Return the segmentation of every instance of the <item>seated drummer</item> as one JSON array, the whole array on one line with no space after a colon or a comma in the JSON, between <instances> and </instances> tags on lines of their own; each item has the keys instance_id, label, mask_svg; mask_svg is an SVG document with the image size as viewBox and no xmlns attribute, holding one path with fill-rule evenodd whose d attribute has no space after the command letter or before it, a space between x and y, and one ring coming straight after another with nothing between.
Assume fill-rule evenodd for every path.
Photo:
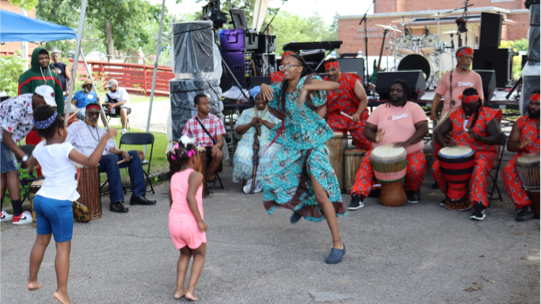
<instances>
[{"instance_id":1,"label":"seated drummer","mask_svg":"<svg viewBox=\"0 0 541 304\"><path fill-rule=\"evenodd\" d=\"M488 205L487 194L487 177L495 164L496 154L496 145L501 142L499 123L501 119L501 111L498 109L492 109L482 106L482 100L475 88L468 88L463 91L463 95L459 97L462 102L461 107L450 114L449 118L441 125L436 134L435 139L442 147L459 145L469 147L475 151L474 167L469 186L469 198L474 209L471 219L476 220L482 220L486 217L485 210ZM440 188L444 193L447 186L441 175L439 164L439 160L435 160L432 167L432 172L435 180ZM452 136L450 140L445 136L452 130Z\"/></svg>"},{"instance_id":2,"label":"seated drummer","mask_svg":"<svg viewBox=\"0 0 541 304\"><path fill-rule=\"evenodd\" d=\"M540 91L536 90L530 97L530 102L528 106L528 115L519 118L514 125L507 143L507 149L511 152L517 152L506 165L503 170L503 178L505 186L510 196L512 201L516 208L521 210L516 217L516 221L523 221L531 219L535 217L539 219L539 215L535 215L530 208L532 202L527 195L518 176L516 168L516 160L524 154L537 153L538 157L540 153Z\"/></svg>"},{"instance_id":3,"label":"seated drummer","mask_svg":"<svg viewBox=\"0 0 541 304\"><path fill-rule=\"evenodd\" d=\"M194 99L194 104L198 111L198 114L194 117L188 120L183 130L182 134L195 139L195 146L206 148L206 159L213 159L207 166L206 179L209 180L210 178L218 168L222 162L223 157L223 153L221 150L224 144L223 136L226 132L223 124L220 118L214 115L210 114L210 102L206 94L197 94Z\"/></svg>"},{"instance_id":4,"label":"seated drummer","mask_svg":"<svg viewBox=\"0 0 541 304\"><path fill-rule=\"evenodd\" d=\"M422 140L428 132L428 119L424 111L418 104L407 101L407 97L411 96L408 84L402 80L395 80L391 87L388 103L379 106L372 112L367 121L364 134L372 143L372 149L381 145L393 143L395 147L404 147L407 152L407 171L404 185L408 202L416 204L419 200L419 192L425 177L426 161L423 150L424 144ZM373 185L377 183L373 170L371 151L367 151L363 159L361 165L356 175L354 184L352 188L352 198L348 210L356 210L364 206L364 200L370 192Z\"/></svg>"},{"instance_id":5,"label":"seated drummer","mask_svg":"<svg viewBox=\"0 0 541 304\"><path fill-rule=\"evenodd\" d=\"M152 205L157 202L154 200L149 200L145 197L146 193L146 185L140 157L137 151L131 151L127 152L116 148L113 139L109 139L99 163L99 172L106 172L109 184L110 195L110 211L119 213L128 212L128 208L123 207L124 193L119 169L128 167L130 178L132 195L130 199L130 205ZM68 128L68 134L65 141L71 143L75 149L85 155L90 156L97 146L101 138L105 135L106 131L97 126L100 113L100 106L96 103L91 103L86 106L85 121L77 121L71 124ZM116 163L124 159L123 163L118 164Z\"/></svg>"}]
</instances>

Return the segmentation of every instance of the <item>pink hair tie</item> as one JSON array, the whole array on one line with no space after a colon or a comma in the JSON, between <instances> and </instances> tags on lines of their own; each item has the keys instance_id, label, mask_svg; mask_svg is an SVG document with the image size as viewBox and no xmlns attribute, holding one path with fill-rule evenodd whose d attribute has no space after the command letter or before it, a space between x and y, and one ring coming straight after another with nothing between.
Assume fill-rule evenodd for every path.
<instances>
[{"instance_id":1,"label":"pink hair tie","mask_svg":"<svg viewBox=\"0 0 541 304\"><path fill-rule=\"evenodd\" d=\"M195 155L195 151L194 150L190 150L189 152L188 150L188 157L190 157L190 158Z\"/></svg>"}]
</instances>

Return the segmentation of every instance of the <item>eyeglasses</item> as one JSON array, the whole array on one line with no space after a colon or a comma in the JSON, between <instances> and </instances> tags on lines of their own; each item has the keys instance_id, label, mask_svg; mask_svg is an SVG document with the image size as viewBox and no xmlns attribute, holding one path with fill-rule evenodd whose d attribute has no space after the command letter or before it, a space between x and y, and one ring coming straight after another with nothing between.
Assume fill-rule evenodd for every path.
<instances>
[{"instance_id":1,"label":"eyeglasses","mask_svg":"<svg viewBox=\"0 0 541 304\"><path fill-rule=\"evenodd\" d=\"M280 71L281 71L287 68L288 69L289 69L295 66L299 66L299 67L302 65L294 65L290 64L288 65L280 65L279 67Z\"/></svg>"},{"instance_id":2,"label":"eyeglasses","mask_svg":"<svg viewBox=\"0 0 541 304\"><path fill-rule=\"evenodd\" d=\"M87 111L87 115L90 116L99 116L100 114L99 110L98 112L94 111Z\"/></svg>"}]
</instances>

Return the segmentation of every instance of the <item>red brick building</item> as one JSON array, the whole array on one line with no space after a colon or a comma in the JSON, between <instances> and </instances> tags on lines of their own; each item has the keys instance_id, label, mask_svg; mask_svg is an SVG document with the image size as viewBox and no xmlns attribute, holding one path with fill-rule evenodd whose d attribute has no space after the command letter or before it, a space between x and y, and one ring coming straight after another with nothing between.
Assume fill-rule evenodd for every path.
<instances>
[{"instance_id":1,"label":"red brick building","mask_svg":"<svg viewBox=\"0 0 541 304\"><path fill-rule=\"evenodd\" d=\"M379 55L383 37L384 29L378 25L393 25L404 32L404 27L395 20L410 19L406 24L411 30L411 34L421 37L425 34L425 27L429 28L430 34L438 34L437 14L440 13L439 35L440 41L450 44L450 35L442 33L457 30L456 18L462 16L463 10L459 10L451 14L441 15L445 12L464 6L464 0L375 0L374 14L368 15L367 34L364 25L359 25L363 14L338 16L338 37L343 43L339 53L356 53L361 50L365 53L365 37L368 33L368 56L375 56ZM524 0L470 0L469 3L474 5L468 8L467 37L467 45L477 48L479 40L480 16L481 12L501 13L504 19L501 36L501 40L516 40L527 37L529 26L529 12L524 5ZM387 35L385 46L389 46L389 41L394 41L402 34L391 31ZM456 34L454 40L455 46L459 46ZM464 45L466 37L463 33L462 37ZM385 49L383 55L387 55Z\"/></svg>"},{"instance_id":2,"label":"red brick building","mask_svg":"<svg viewBox=\"0 0 541 304\"><path fill-rule=\"evenodd\" d=\"M11 42L4 44L0 45L0 52L14 52L21 49L21 45L20 42ZM6 10L15 13L20 14L21 12L19 7L15 6L6 0L0 0L0 9ZM32 54L32 51L39 45L32 43L28 43L28 54ZM36 18L36 13L35 8L30 11L26 12L28 17Z\"/></svg>"}]
</instances>

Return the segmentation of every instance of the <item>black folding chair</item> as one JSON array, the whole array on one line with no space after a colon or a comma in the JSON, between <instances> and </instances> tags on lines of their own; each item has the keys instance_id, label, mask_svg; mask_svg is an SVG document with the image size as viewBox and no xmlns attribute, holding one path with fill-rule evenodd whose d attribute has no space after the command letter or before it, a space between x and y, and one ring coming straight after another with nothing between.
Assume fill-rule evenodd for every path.
<instances>
[{"instance_id":1,"label":"black folding chair","mask_svg":"<svg viewBox=\"0 0 541 304\"><path fill-rule=\"evenodd\" d=\"M125 133L120 139L119 149L121 149L122 145L150 145L150 155L147 161L147 157L145 155L145 160L142 161L143 171L150 186L150 191L145 191L155 194L152 183L151 179L149 177L152 157L154 141L155 139L153 134L149 133ZM123 184L123 189L125 194L131 186L130 184ZM100 187L100 191L108 183L108 179ZM147 166L146 170L145 170L144 166ZM103 194L107 192L102 192Z\"/></svg>"},{"instance_id":2,"label":"black folding chair","mask_svg":"<svg viewBox=\"0 0 541 304\"><path fill-rule=\"evenodd\" d=\"M495 161L495 165L489 173L489 175L493 183L492 190L488 194L489 204L488 206L490 207L492 199L494 198L494 191L496 190L498 194L497 198L501 201L503 201L501 193L499 188L497 184L498 181L501 164L506 147L507 140L507 136L502 132L500 132L500 142L497 146L497 158Z\"/></svg>"},{"instance_id":3,"label":"black folding chair","mask_svg":"<svg viewBox=\"0 0 541 304\"><path fill-rule=\"evenodd\" d=\"M23 181L19 175L19 181L20 187L24 193L20 193L22 194L21 202L22 204L25 200L30 198L30 194L29 190L27 186L32 184L35 181L44 179L44 177L28 178L24 180ZM32 153L35 147L35 145L22 145L18 147L27 155L32 155ZM18 161L21 161L21 159L17 158Z\"/></svg>"}]
</instances>

